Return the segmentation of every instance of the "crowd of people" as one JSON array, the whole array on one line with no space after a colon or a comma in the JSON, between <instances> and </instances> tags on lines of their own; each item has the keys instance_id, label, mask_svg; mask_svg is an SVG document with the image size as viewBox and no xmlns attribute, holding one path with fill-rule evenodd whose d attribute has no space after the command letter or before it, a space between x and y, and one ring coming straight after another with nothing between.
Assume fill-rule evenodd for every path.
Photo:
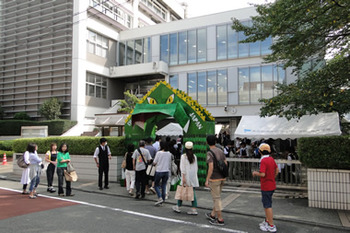
<instances>
[{"instance_id":1,"label":"crowd of people","mask_svg":"<svg viewBox=\"0 0 350 233\"><path fill-rule=\"evenodd\" d=\"M137 199L145 198L146 194L154 193L158 196L154 206L162 206L166 199L169 198L170 182L173 177L179 177L181 186L193 187L192 207L186 214L193 215L198 215L197 208L197 201L195 190L199 185L197 156L193 152L193 142L187 141L182 147L183 141L181 137L171 140L168 136L164 142L158 136L153 143L151 138L139 141L137 149L133 144L127 145L127 151L124 157L124 164L126 183L126 191ZM245 142L240 142L237 150L237 142L234 146L226 134L221 138L214 135L210 135L205 139L209 147L206 160L208 169L205 184L210 190L213 202L213 207L211 212L205 214L210 224L220 226L225 224L222 212L221 192L227 176L223 171L222 167L228 167L227 154L234 151L242 157L250 155L243 153ZM276 227L273 223L272 204L272 196L276 187L275 179L279 172L278 168L271 154L270 146L265 143L257 144L256 157L260 157L260 165L257 171L253 171L250 175L260 177L262 200L266 218L259 226L262 231L277 232ZM52 143L45 156L47 183L47 191L52 193L56 192L53 185L54 172L56 168L58 179L58 196L72 196L71 182L64 179L67 166L71 161L67 144L63 143L57 150L57 143ZM37 154L38 145L30 143L24 155L24 160L29 166L23 170L21 181L23 185L23 194L29 194L30 199L37 198L36 188L40 182L41 171L44 167L43 161ZM101 138L93 156L95 162L98 169L98 186L100 190L109 188L108 174L111 155L110 149L107 145L107 139ZM180 197L172 210L180 214L183 201ZM155 167L154 175L148 174L148 167ZM64 195L63 179L66 183L66 191ZM221 146L221 142L228 142ZM26 191L29 184L29 193Z\"/></svg>"},{"instance_id":2,"label":"crowd of people","mask_svg":"<svg viewBox=\"0 0 350 233\"><path fill-rule=\"evenodd\" d=\"M51 193L57 192L53 187L54 172L56 168L58 179L58 196L74 196L71 191L71 182L66 180L64 177L64 171L67 170L67 164L71 161L68 149L68 145L65 143L62 144L57 151L57 143L52 143L49 149L45 155L45 160L39 157L37 151L38 147L35 143L30 143L27 147L25 152L23 155L24 161L28 166L22 170L21 184L23 184L23 190L22 194L29 194L29 199L35 199L38 195L36 189L40 182L40 178L42 171L42 169L46 168L47 184L48 184L47 191ZM64 179L66 184L66 194L64 194L63 183ZM26 191L29 184L29 192ZM46 164L46 167L43 165Z\"/></svg>"}]
</instances>

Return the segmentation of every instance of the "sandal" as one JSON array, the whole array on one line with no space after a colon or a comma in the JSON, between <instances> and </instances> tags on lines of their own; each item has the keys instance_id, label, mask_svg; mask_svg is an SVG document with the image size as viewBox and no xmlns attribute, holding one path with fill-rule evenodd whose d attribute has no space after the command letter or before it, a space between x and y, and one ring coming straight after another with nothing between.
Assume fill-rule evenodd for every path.
<instances>
[{"instance_id":1,"label":"sandal","mask_svg":"<svg viewBox=\"0 0 350 233\"><path fill-rule=\"evenodd\" d=\"M34 196L29 196L30 199L36 199L38 197Z\"/></svg>"}]
</instances>

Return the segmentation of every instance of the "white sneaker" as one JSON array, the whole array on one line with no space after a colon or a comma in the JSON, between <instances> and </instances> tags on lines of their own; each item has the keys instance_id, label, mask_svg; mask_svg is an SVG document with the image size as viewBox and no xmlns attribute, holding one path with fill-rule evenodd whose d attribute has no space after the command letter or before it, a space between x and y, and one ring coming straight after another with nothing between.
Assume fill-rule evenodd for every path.
<instances>
[{"instance_id":1,"label":"white sneaker","mask_svg":"<svg viewBox=\"0 0 350 233\"><path fill-rule=\"evenodd\" d=\"M156 194L156 192L154 188L152 186L149 190L154 194Z\"/></svg>"},{"instance_id":2,"label":"white sneaker","mask_svg":"<svg viewBox=\"0 0 350 233\"><path fill-rule=\"evenodd\" d=\"M173 211L177 213L181 213L181 212L180 208L176 205L172 207Z\"/></svg>"},{"instance_id":3,"label":"white sneaker","mask_svg":"<svg viewBox=\"0 0 350 233\"><path fill-rule=\"evenodd\" d=\"M268 224L264 218L263 222L259 223L259 228L260 226L264 226L268 225Z\"/></svg>"},{"instance_id":4,"label":"white sneaker","mask_svg":"<svg viewBox=\"0 0 350 233\"><path fill-rule=\"evenodd\" d=\"M166 194L165 199L167 200L169 198L169 194Z\"/></svg>"},{"instance_id":5,"label":"white sneaker","mask_svg":"<svg viewBox=\"0 0 350 233\"><path fill-rule=\"evenodd\" d=\"M163 199L161 198L156 202L154 202L156 203L153 205L158 206L162 205L163 201Z\"/></svg>"},{"instance_id":6,"label":"white sneaker","mask_svg":"<svg viewBox=\"0 0 350 233\"><path fill-rule=\"evenodd\" d=\"M268 224L264 225L262 225L260 226L260 230L261 230L265 232L277 232L277 229L275 225L271 226Z\"/></svg>"},{"instance_id":7,"label":"white sneaker","mask_svg":"<svg viewBox=\"0 0 350 233\"><path fill-rule=\"evenodd\" d=\"M192 208L191 210L186 213L189 215L198 215L198 212L196 211L197 210Z\"/></svg>"}]
</instances>

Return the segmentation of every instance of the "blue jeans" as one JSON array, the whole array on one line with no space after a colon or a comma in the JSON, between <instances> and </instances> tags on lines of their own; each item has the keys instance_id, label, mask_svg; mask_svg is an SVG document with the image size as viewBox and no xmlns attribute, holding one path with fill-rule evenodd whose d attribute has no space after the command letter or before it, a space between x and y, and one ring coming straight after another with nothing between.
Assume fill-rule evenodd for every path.
<instances>
[{"instance_id":1,"label":"blue jeans","mask_svg":"<svg viewBox=\"0 0 350 233\"><path fill-rule=\"evenodd\" d=\"M156 172L155 175L155 189L157 193L158 198L163 198L161 199L165 200L166 190L167 181L169 177L169 172ZM160 181L162 181L162 194L160 191Z\"/></svg>"},{"instance_id":2,"label":"blue jeans","mask_svg":"<svg viewBox=\"0 0 350 233\"><path fill-rule=\"evenodd\" d=\"M32 192L34 188L38 188L37 187L40 182L40 175L36 175L31 181L30 184L29 191Z\"/></svg>"}]
</instances>

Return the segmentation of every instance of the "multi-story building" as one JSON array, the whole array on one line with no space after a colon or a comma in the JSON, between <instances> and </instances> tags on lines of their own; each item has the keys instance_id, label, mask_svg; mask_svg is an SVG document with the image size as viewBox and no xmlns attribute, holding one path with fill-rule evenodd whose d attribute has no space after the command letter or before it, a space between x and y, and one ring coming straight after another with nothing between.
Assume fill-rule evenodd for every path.
<instances>
[{"instance_id":1,"label":"multi-story building","mask_svg":"<svg viewBox=\"0 0 350 233\"><path fill-rule=\"evenodd\" d=\"M15 112L25 111L34 117L38 117L37 110L41 103L49 97L57 97L65 103L63 116L83 123L109 108L112 100L123 98L123 91L129 90L138 95L144 95L157 81L166 80L174 87L185 91L211 112L217 122L226 124L234 129L242 115L258 115L260 106L258 99L276 96L274 85L279 82L289 82L295 80L289 69L285 70L279 64L264 64L263 56L270 53L269 47L273 41L272 37L260 42L245 44L238 43L245 35L231 29L231 18L234 17L246 23L250 23L249 18L257 13L253 7L183 20L186 10L181 6L172 5L175 1L157 1L145 0L120 2L98 0L82 1L65 1L61 0L51 1L10 1L2 0L1 56L0 103L10 119Z\"/></svg>"}]
</instances>

